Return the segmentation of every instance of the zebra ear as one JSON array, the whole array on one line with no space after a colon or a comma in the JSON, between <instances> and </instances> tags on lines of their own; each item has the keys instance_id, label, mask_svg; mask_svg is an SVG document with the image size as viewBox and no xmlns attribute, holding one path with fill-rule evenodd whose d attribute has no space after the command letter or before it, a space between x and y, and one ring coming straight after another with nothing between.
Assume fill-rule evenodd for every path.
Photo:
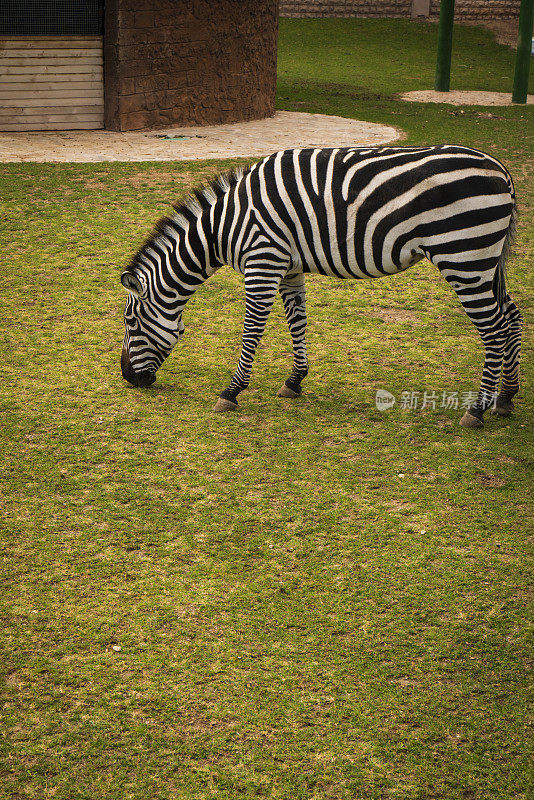
<instances>
[{"instance_id":1,"label":"zebra ear","mask_svg":"<svg viewBox=\"0 0 534 800\"><path fill-rule=\"evenodd\" d=\"M128 290L140 295L143 291L143 287L138 277L134 274L127 271L122 273L121 278L121 282L124 287Z\"/></svg>"}]
</instances>

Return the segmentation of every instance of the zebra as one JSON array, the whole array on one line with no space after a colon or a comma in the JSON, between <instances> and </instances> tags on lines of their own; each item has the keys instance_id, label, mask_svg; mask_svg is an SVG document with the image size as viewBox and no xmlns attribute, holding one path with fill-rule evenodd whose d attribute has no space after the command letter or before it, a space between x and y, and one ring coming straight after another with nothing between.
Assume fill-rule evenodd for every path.
<instances>
[{"instance_id":1,"label":"zebra","mask_svg":"<svg viewBox=\"0 0 534 800\"><path fill-rule=\"evenodd\" d=\"M237 395L248 386L255 354L277 293L281 295L293 346L293 370L277 394L291 399L301 394L301 383L307 374L305 274L314 273L344 279L376 278L401 272L424 258L435 264L457 295L466 314L478 330L486 351L481 382L476 399L459 422L465 427L482 428L484 412L491 406L499 415L508 416L514 408L512 399L519 389L519 365L522 319L505 286L505 264L516 225L515 187L508 171L496 158L465 146L447 144L421 147L356 147L287 149L273 154L252 165L221 175L174 206L174 213L160 221L120 277L128 293L124 315L125 331L121 360L122 376L134 386L149 386L156 380L156 372L183 333L182 311L195 290L225 264L244 275L246 305L240 358L233 378L213 407L216 412L237 409ZM502 371L502 383L499 393L496 388Z\"/></svg>"}]
</instances>

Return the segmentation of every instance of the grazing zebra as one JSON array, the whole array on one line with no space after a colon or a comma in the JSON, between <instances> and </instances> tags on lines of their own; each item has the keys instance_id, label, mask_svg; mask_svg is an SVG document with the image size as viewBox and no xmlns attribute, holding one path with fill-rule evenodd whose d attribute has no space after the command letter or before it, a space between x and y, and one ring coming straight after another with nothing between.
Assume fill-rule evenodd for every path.
<instances>
[{"instance_id":1,"label":"grazing zebra","mask_svg":"<svg viewBox=\"0 0 534 800\"><path fill-rule=\"evenodd\" d=\"M401 272L425 257L440 269L482 338L486 353L478 398L460 420L465 427L482 427L484 411L493 403L502 367L502 385L495 404L496 412L506 417L513 408L512 397L518 392L521 316L505 288L505 260L515 228L516 210L513 180L503 165L493 157L464 146L444 145L423 147L297 149L278 152L248 168L223 175L176 207L171 217L161 220L147 242L141 247L120 279L129 293L125 310L125 334L121 362L123 377L135 386L148 386L155 381L155 373L183 332L182 309L199 286L225 264L244 274L246 305L241 354L236 372L214 407L215 412L237 408L237 395L248 386L254 356L278 290L281 295L293 343L294 361L292 371L278 395L296 398L308 369L305 341L306 318L304 273L317 273L338 278L376 278Z\"/></svg>"}]
</instances>

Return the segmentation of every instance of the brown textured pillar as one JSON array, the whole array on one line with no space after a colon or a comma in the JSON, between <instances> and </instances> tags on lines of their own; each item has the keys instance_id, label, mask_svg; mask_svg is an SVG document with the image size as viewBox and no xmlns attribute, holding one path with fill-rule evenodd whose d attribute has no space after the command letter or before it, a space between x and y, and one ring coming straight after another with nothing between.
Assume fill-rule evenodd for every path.
<instances>
[{"instance_id":1,"label":"brown textured pillar","mask_svg":"<svg viewBox=\"0 0 534 800\"><path fill-rule=\"evenodd\" d=\"M216 124L261 118L274 114L278 14L278 0L106 0L104 48L105 66L105 127L121 131L177 125Z\"/></svg>"}]
</instances>

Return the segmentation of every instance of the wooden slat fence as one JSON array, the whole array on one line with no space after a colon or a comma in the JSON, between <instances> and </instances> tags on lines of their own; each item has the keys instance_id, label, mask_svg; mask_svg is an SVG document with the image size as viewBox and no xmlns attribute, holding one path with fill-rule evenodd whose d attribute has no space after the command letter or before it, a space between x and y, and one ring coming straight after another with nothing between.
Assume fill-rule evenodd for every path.
<instances>
[{"instance_id":1,"label":"wooden slat fence","mask_svg":"<svg viewBox=\"0 0 534 800\"><path fill-rule=\"evenodd\" d=\"M0 131L99 129L104 127L103 44L101 36L69 37L22 37L0 38Z\"/></svg>"}]
</instances>

